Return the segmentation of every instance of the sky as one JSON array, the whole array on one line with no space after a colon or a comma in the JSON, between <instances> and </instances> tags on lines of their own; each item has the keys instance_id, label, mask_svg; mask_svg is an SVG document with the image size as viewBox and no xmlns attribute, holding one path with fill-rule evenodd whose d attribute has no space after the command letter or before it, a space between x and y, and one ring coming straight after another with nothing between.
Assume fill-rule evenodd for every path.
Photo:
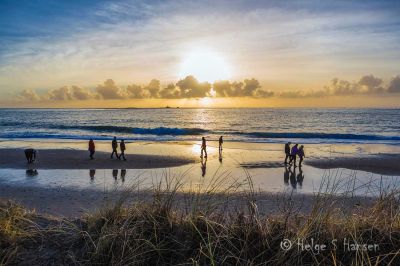
<instances>
[{"instance_id":1,"label":"sky","mask_svg":"<svg viewBox=\"0 0 400 266\"><path fill-rule=\"evenodd\" d=\"M400 107L400 1L254 1L250 0L202 1L173 0L169 1L41 0L0 0L0 107L162 107L166 105L184 107Z\"/></svg>"}]
</instances>

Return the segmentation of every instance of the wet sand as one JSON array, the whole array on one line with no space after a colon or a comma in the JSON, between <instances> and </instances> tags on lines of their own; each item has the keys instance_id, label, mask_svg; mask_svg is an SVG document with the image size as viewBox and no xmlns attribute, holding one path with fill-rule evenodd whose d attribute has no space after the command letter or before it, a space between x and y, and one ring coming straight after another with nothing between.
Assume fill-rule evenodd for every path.
<instances>
[{"instance_id":1,"label":"wet sand","mask_svg":"<svg viewBox=\"0 0 400 266\"><path fill-rule=\"evenodd\" d=\"M128 143L127 161L110 160L109 143L96 142L97 151L94 160L88 159L87 142L64 142L60 143L27 141L5 141L0 144L0 169L25 169L29 167L37 169L52 169L150 169L180 166L190 167L194 165L196 171L200 173L199 142L184 142L158 143L144 142ZM77 217L87 212L92 212L120 198L121 191L90 189L74 189L67 186L51 187L45 184L38 186L11 184L6 181L0 184L0 199L6 200L11 199L31 209L35 209L39 212L58 216ZM385 175L400 175L400 164L395 163L400 160L400 148L396 146L347 144L343 145L311 145L306 145L306 157L304 162L307 174L306 180L312 183L309 175L313 170L344 168L363 171ZM205 180L211 177L221 165L229 172L236 171L242 167L254 170L256 174L253 178L269 187L276 186L275 183L281 183L281 168L284 173L283 162L282 144L239 143L229 142L224 143L223 162L219 162L217 143L210 141L208 149L209 156ZM279 212L288 201L274 193L265 192L257 196L257 203L260 214ZM310 212L314 199L312 194L295 194L290 201L302 212ZM32 147L39 150L38 159L33 165L27 165L23 150L27 147ZM348 208L365 204L370 204L373 199L363 199L358 196L344 199ZM279 172L279 181L273 176L267 175L265 170ZM151 199L151 195L142 193L143 199ZM132 194L130 200L136 200L138 195ZM6 174L4 181L13 176ZM196 176L192 182L197 182ZM193 177L186 177L189 181ZM182 200L185 195L181 193Z\"/></svg>"},{"instance_id":2,"label":"wet sand","mask_svg":"<svg viewBox=\"0 0 400 266\"><path fill-rule=\"evenodd\" d=\"M374 154L369 156L363 157L350 157L342 158L338 157L334 158L326 158L314 159L306 161L306 164L315 167L323 169L344 168L353 170L357 170L369 172L378 174L387 175L400 175L400 164L397 162L400 162L400 154Z\"/></svg>"},{"instance_id":3,"label":"wet sand","mask_svg":"<svg viewBox=\"0 0 400 266\"><path fill-rule=\"evenodd\" d=\"M0 168L23 169L31 168L40 169L109 169L118 168L141 169L163 168L179 166L195 162L190 158L182 156L153 155L143 154L125 154L127 161L115 159L110 159L110 154L105 152L96 152L93 160L90 159L87 151L66 149L44 149L38 150L37 159L34 163L28 164L25 157L23 149L0 149Z\"/></svg>"}]
</instances>

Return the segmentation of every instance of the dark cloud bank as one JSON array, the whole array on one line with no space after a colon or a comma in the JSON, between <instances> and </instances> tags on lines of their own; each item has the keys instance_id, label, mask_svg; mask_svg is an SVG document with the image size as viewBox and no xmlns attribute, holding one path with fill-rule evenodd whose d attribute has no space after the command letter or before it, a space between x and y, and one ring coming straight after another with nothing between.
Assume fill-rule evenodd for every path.
<instances>
[{"instance_id":1,"label":"dark cloud bank","mask_svg":"<svg viewBox=\"0 0 400 266\"><path fill-rule=\"evenodd\" d=\"M395 77L385 86L383 80L372 75L365 75L357 82L350 82L345 80L333 79L329 85L319 90L296 90L280 92L274 92L263 89L257 79L246 79L241 82L233 82L226 80L217 81L212 84L207 82L199 82L194 76L189 76L175 83L170 83L166 87L162 87L159 80L153 79L148 85L144 86L133 84L123 87L119 86L111 79L107 80L93 89L89 89L76 86L65 86L58 89L53 89L41 94L29 89L23 91L18 95L18 99L29 101L39 101L54 100L59 101L86 100L97 99L95 100L138 99L174 99L191 98L214 97L241 97L264 98L272 97L291 98L314 98L330 96L363 95L374 95L383 94L400 93L400 75Z\"/></svg>"}]
</instances>

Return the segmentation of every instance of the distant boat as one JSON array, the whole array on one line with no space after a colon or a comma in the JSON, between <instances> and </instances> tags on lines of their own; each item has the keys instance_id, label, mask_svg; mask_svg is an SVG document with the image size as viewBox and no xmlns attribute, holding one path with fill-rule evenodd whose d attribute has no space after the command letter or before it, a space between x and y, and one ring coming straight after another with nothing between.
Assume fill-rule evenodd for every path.
<instances>
[{"instance_id":1,"label":"distant boat","mask_svg":"<svg viewBox=\"0 0 400 266\"><path fill-rule=\"evenodd\" d=\"M166 106L165 108L172 108L170 106Z\"/></svg>"}]
</instances>

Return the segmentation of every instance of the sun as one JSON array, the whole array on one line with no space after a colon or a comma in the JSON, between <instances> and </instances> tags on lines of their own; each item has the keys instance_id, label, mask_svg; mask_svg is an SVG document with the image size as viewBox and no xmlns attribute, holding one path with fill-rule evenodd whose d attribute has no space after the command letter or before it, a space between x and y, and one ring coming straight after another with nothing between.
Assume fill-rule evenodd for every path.
<instances>
[{"instance_id":1,"label":"sun","mask_svg":"<svg viewBox=\"0 0 400 266\"><path fill-rule=\"evenodd\" d=\"M192 75L200 81L203 82L205 81L212 82L219 80L229 79L231 77L230 68L229 64L225 61L223 57L217 53L210 50L206 50L198 50L192 51L187 55L185 57L181 65L181 69L179 75L182 79L187 76Z\"/></svg>"}]
</instances>

